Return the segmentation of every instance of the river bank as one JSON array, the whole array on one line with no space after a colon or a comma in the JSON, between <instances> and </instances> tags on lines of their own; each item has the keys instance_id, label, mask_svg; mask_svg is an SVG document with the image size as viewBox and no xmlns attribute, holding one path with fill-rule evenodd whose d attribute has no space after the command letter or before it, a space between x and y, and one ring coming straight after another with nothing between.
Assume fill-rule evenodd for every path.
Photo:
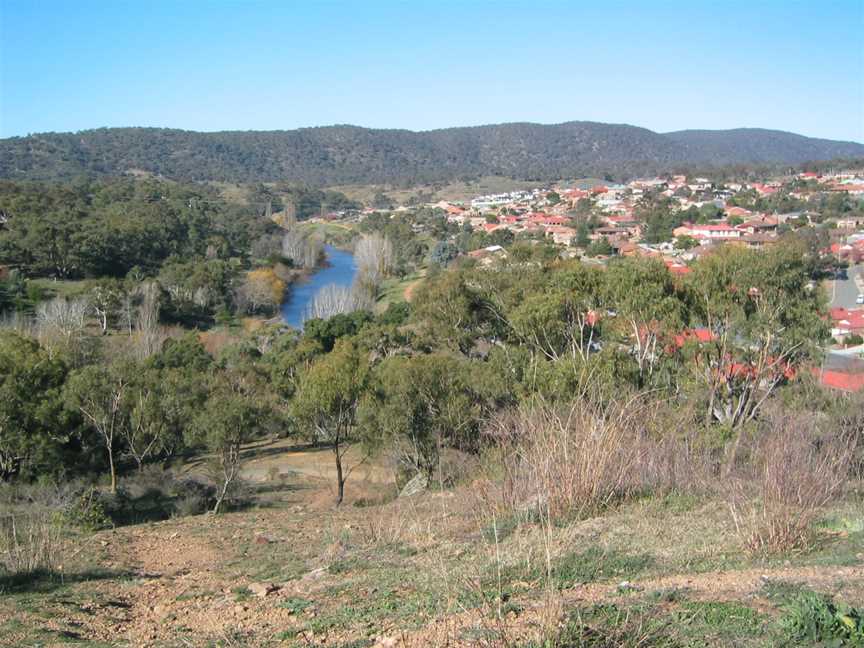
<instances>
[{"instance_id":1,"label":"river bank","mask_svg":"<svg viewBox=\"0 0 864 648\"><path fill-rule=\"evenodd\" d=\"M321 266L311 271L302 271L290 284L283 302L280 308L282 321L294 328L300 329L309 306L320 289L328 285L348 286L352 285L357 272L354 256L351 252L329 245L325 245L326 262Z\"/></svg>"}]
</instances>

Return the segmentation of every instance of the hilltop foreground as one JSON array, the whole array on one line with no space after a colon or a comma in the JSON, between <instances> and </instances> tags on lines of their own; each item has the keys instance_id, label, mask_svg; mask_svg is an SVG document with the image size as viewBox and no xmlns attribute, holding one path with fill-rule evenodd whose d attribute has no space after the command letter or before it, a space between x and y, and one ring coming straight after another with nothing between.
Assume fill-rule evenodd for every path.
<instances>
[{"instance_id":1,"label":"hilltop foreground","mask_svg":"<svg viewBox=\"0 0 864 648\"><path fill-rule=\"evenodd\" d=\"M328 481L289 471L290 459L273 446L247 450L246 466L257 465L252 455L267 456L270 478L257 483L253 507L219 517L203 515L106 530L83 540L73 560L63 566L63 581L33 579L0 596L0 645L47 646L74 643L97 646L737 646L815 645L811 634L793 642L795 616L813 591L851 602L864 600L864 523L859 506L835 505L822 520L818 546L807 554L761 560L744 555L728 507L714 497L681 495L633 502L605 515L552 525L497 517L482 483L377 503L392 496L392 485L372 480L374 471L357 476L352 501L334 510Z\"/></svg>"}]
</instances>

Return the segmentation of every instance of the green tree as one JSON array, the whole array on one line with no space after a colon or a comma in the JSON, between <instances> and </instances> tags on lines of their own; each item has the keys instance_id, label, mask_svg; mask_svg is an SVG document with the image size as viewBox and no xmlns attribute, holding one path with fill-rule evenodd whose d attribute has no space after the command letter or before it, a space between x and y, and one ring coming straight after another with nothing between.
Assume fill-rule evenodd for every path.
<instances>
[{"instance_id":1,"label":"green tree","mask_svg":"<svg viewBox=\"0 0 864 648\"><path fill-rule=\"evenodd\" d=\"M221 483L218 489L213 510L214 515L219 513L239 475L240 470L242 446L258 436L266 416L266 411L252 392L248 393L246 387L239 382L222 376L215 383L203 411L199 414L194 423L198 436L215 456Z\"/></svg>"},{"instance_id":2,"label":"green tree","mask_svg":"<svg viewBox=\"0 0 864 648\"><path fill-rule=\"evenodd\" d=\"M699 261L687 280L694 317L714 334L712 342L694 349L692 361L688 364L705 390L706 419L717 421L732 431L733 440L727 460L727 470L731 469L737 457L744 426L758 416L766 400L806 362L819 358L821 342L827 339L828 333L823 317L826 299L821 289L812 287L803 248L798 244L781 244L764 251L725 247Z\"/></svg>"},{"instance_id":3,"label":"green tree","mask_svg":"<svg viewBox=\"0 0 864 648\"><path fill-rule=\"evenodd\" d=\"M67 370L62 362L52 357L33 340L4 330L0 335L0 479L7 480L17 474L36 475L42 470L55 471L60 468L60 451L67 440L68 420L62 404L61 393Z\"/></svg>"},{"instance_id":4,"label":"green tree","mask_svg":"<svg viewBox=\"0 0 864 648\"><path fill-rule=\"evenodd\" d=\"M135 461L140 472L145 461L163 450L170 441L172 418L179 404L173 391L171 382L163 378L162 372L154 369L136 371L131 383L125 395L125 407L129 418L127 424L121 427L120 431L126 450Z\"/></svg>"},{"instance_id":5,"label":"green tree","mask_svg":"<svg viewBox=\"0 0 864 648\"><path fill-rule=\"evenodd\" d=\"M356 442L358 405L366 392L369 379L370 368L367 356L349 340L340 340L333 351L315 362L303 374L292 402L291 413L306 436L313 441L329 445L334 455L337 480L337 506L343 502L345 483L354 467L347 468L344 464L346 451Z\"/></svg>"},{"instance_id":6,"label":"green tree","mask_svg":"<svg viewBox=\"0 0 864 648\"><path fill-rule=\"evenodd\" d=\"M64 395L68 407L74 411L79 412L87 427L91 429L97 434L106 453L109 466L111 492L116 494L117 476L115 457L124 427L128 425L128 416L124 401L134 373L130 366L117 363L106 366L90 365L72 373L64 388Z\"/></svg>"},{"instance_id":7,"label":"green tree","mask_svg":"<svg viewBox=\"0 0 864 648\"><path fill-rule=\"evenodd\" d=\"M604 256L608 256L613 253L613 249L609 241L605 236L602 236L591 242L586 250L586 255L591 257Z\"/></svg>"},{"instance_id":8,"label":"green tree","mask_svg":"<svg viewBox=\"0 0 864 648\"><path fill-rule=\"evenodd\" d=\"M575 239L575 244L580 247L585 248L591 244L590 237L590 231L587 224L584 222L579 222L576 229L577 233Z\"/></svg>"},{"instance_id":9,"label":"green tree","mask_svg":"<svg viewBox=\"0 0 864 648\"><path fill-rule=\"evenodd\" d=\"M475 340L483 334L484 327L490 314L489 305L480 292L468 284L463 272L449 271L443 273L433 281L427 280L416 290L412 303L415 318L420 321L423 332L437 343L457 349L467 355Z\"/></svg>"},{"instance_id":10,"label":"green tree","mask_svg":"<svg viewBox=\"0 0 864 648\"><path fill-rule=\"evenodd\" d=\"M432 480L443 447L453 447L464 449L476 448L480 424L484 411L484 399L477 389L478 385L472 378L470 361L442 354L432 354L408 358L394 357L386 360L375 369L375 396L364 402L361 417L369 437L396 454L401 467L408 474L421 472Z\"/></svg>"},{"instance_id":11,"label":"green tree","mask_svg":"<svg viewBox=\"0 0 864 648\"><path fill-rule=\"evenodd\" d=\"M699 242L694 238L687 235L683 235L679 236L675 239L675 248L683 250L688 250L698 246Z\"/></svg>"},{"instance_id":12,"label":"green tree","mask_svg":"<svg viewBox=\"0 0 864 648\"><path fill-rule=\"evenodd\" d=\"M599 322L603 304L603 295L601 289L601 276L599 271L580 265L552 273L549 285L542 290L529 291L522 302L508 313L509 323L518 341L541 353L549 360L558 360L565 356L578 357L584 360L590 352L593 344L599 340Z\"/></svg>"},{"instance_id":13,"label":"green tree","mask_svg":"<svg viewBox=\"0 0 864 648\"><path fill-rule=\"evenodd\" d=\"M678 298L672 277L661 261L651 259L629 258L612 262L604 276L607 305L616 312L616 317L612 320L621 335L630 340L630 347L639 368L639 387L643 387L653 375L662 357L661 340L671 333L677 333L686 318L685 303Z\"/></svg>"}]
</instances>

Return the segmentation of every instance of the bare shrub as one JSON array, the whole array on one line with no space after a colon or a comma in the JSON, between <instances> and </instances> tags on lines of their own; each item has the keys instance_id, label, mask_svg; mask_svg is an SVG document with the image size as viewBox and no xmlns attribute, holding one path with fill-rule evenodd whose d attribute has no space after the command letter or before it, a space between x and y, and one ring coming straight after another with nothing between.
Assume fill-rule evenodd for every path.
<instances>
[{"instance_id":1,"label":"bare shrub","mask_svg":"<svg viewBox=\"0 0 864 648\"><path fill-rule=\"evenodd\" d=\"M39 511L31 513L16 515L5 515L0 518L0 564L6 572L14 576L26 575L42 571L50 572L61 566L61 527L56 516L49 511Z\"/></svg>"},{"instance_id":2,"label":"bare shrub","mask_svg":"<svg viewBox=\"0 0 864 648\"><path fill-rule=\"evenodd\" d=\"M67 554L67 544L64 540L66 513L75 501L74 485L67 483L57 487L39 487L4 485L0 490L0 507L4 511L0 516L0 573L16 578L42 572L51 572L62 570Z\"/></svg>"},{"instance_id":3,"label":"bare shrub","mask_svg":"<svg viewBox=\"0 0 864 648\"><path fill-rule=\"evenodd\" d=\"M812 542L812 524L825 506L840 495L849 475L852 445L847 435L820 435L815 416L798 413L784 413L772 416L768 429L757 441L752 449L750 469L734 480L730 505L736 528L748 550L754 553L773 553L806 550Z\"/></svg>"},{"instance_id":4,"label":"bare shrub","mask_svg":"<svg viewBox=\"0 0 864 648\"><path fill-rule=\"evenodd\" d=\"M51 351L57 351L68 354L76 363L81 362L86 352L84 343L87 320L87 315L91 308L90 303L83 299L75 299L69 300L58 297L37 305L35 320L38 340Z\"/></svg>"},{"instance_id":5,"label":"bare shrub","mask_svg":"<svg viewBox=\"0 0 864 648\"><path fill-rule=\"evenodd\" d=\"M636 398L624 403L593 404L583 399L567 406L554 406L544 403L516 410L498 418L490 432L500 453L501 484L499 496L504 506L514 512L539 512L554 519L569 516L581 517L599 512L624 499L648 490L680 486L687 473L682 467L687 461L683 446L672 440L658 442L651 437L649 422L656 411L656 405L642 398Z\"/></svg>"},{"instance_id":6,"label":"bare shrub","mask_svg":"<svg viewBox=\"0 0 864 648\"><path fill-rule=\"evenodd\" d=\"M167 336L159 323L160 299L160 290L157 282L149 282L141 285L138 290L139 296L139 303L135 319L135 331L134 354L137 359L143 360L158 352Z\"/></svg>"}]
</instances>

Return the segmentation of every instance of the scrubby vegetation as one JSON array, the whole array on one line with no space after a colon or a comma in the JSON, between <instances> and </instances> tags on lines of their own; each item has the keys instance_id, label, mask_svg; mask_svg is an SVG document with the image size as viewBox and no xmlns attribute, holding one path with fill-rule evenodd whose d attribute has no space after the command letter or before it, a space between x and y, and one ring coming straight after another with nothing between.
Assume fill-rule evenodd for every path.
<instances>
[{"instance_id":1,"label":"scrubby vegetation","mask_svg":"<svg viewBox=\"0 0 864 648\"><path fill-rule=\"evenodd\" d=\"M554 246L515 241L508 256L486 266L447 253L466 239L433 211L365 220L356 236L363 301L323 312L298 331L260 318L244 328L243 313L272 311L287 260L275 221L245 205L242 224L228 222L233 207L202 208L206 194L162 183L99 183L63 195L6 187L4 209L14 217L0 230L0 248L16 268L4 281L6 317L0 335L0 590L0 607L26 605L33 590L110 588L117 600L132 600L117 582L137 578L130 588L169 590L154 562L162 551L194 574L195 588L171 590L173 605L191 615L216 597L272 615L277 628L242 623L228 639L200 620L191 642L362 641L399 637L404 645L700 645L769 645L773 642L859 641L860 554L864 551L860 491L864 437L861 398L825 392L810 378L828 334L818 258L797 238L760 252L726 246L701 258L680 278L652 259L622 258L597 266L559 257ZM830 566L845 585L807 573L821 594L754 608L728 583L725 600L688 592L688 578L739 570L749 591L761 587L758 570L779 571ZM121 254L96 266L87 252L105 234L121 250L139 225L152 247L131 259ZM407 301L373 302L386 283L422 268L427 272ZM65 216L40 220L69 201L83 205L74 228ZM146 616L152 644L165 640L153 602ZM78 617L59 595L41 603ZM305 263L304 236L287 245ZM0 633L34 639L8 623ZM140 193L147 188L161 196L150 204ZM123 207L133 216L115 221L112 212ZM177 616L159 619L179 633ZM272 457L294 461L286 473ZM83 621L92 637L108 635ZM315 486L309 500L295 491Z\"/></svg>"}]
</instances>

